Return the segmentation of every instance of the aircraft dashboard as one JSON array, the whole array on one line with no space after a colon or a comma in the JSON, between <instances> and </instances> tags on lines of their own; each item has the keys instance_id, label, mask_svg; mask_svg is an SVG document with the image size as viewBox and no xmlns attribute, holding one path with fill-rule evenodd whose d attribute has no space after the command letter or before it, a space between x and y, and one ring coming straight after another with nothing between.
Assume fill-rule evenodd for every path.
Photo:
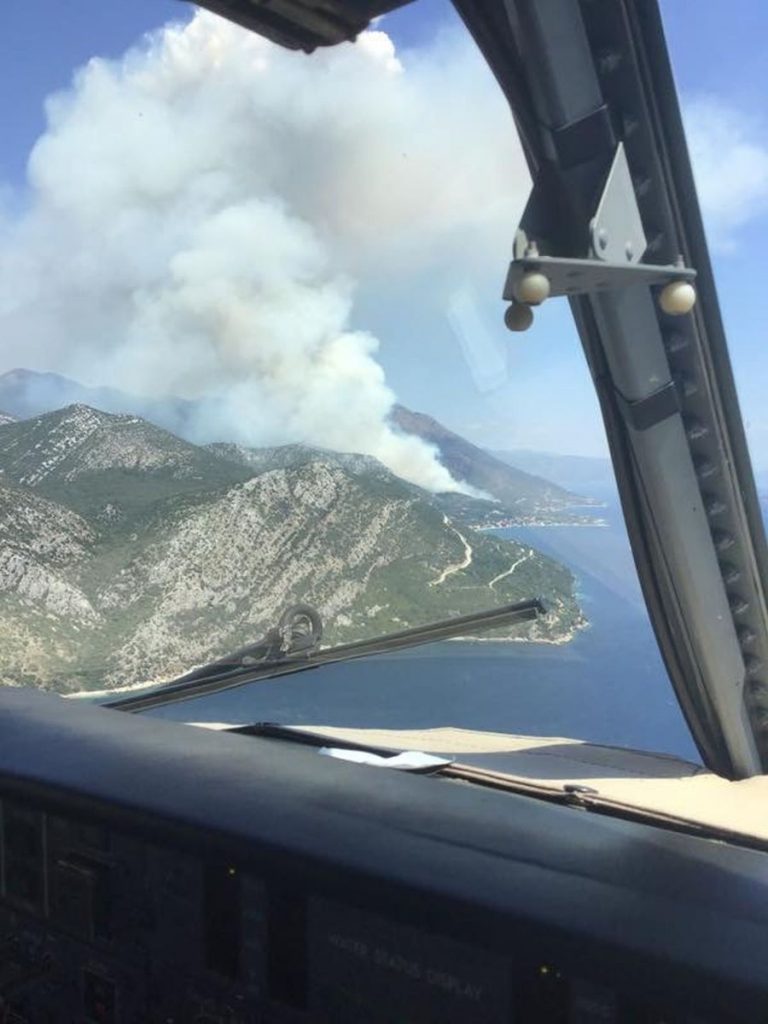
<instances>
[{"instance_id":1,"label":"aircraft dashboard","mask_svg":"<svg viewBox=\"0 0 768 1024\"><path fill-rule=\"evenodd\" d=\"M532 1021L708 1024L766 1019L765 967L768 950L768 856L763 852L440 777L407 774L320 758L314 749L278 739L219 733L20 690L6 693L0 713L0 803L2 808L0 1021L51 1024L78 1022L237 1024L251 1021L398 1024L489 1024Z\"/></svg>"}]
</instances>

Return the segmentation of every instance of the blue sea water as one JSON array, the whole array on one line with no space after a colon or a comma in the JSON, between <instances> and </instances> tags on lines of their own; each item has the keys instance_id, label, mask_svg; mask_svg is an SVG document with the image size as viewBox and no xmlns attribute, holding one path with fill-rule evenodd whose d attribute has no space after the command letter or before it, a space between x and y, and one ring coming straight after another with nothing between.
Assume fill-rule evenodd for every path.
<instances>
[{"instance_id":1,"label":"blue sea water","mask_svg":"<svg viewBox=\"0 0 768 1024\"><path fill-rule=\"evenodd\" d=\"M604 513L609 525L601 527L528 527L496 531L498 535L529 544L567 564L576 575L580 603L591 625L565 645L446 642L395 654L324 667L280 679L249 684L222 693L153 710L150 714L184 721L251 722L381 728L418 728L449 726L547 736L565 736L645 750L660 751L699 760L665 672L643 604L619 508L611 495Z\"/></svg>"}]
</instances>

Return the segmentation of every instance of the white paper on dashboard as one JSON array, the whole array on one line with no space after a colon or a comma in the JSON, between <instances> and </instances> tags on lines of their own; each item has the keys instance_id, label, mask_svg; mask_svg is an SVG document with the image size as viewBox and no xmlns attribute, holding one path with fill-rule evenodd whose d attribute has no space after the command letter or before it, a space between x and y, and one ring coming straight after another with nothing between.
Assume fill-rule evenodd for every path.
<instances>
[{"instance_id":1,"label":"white paper on dashboard","mask_svg":"<svg viewBox=\"0 0 768 1024\"><path fill-rule=\"evenodd\" d=\"M320 754L344 760L373 766L415 771L435 770L451 764L451 760L415 751L405 751L394 755L384 756L363 750L328 747L323 747L318 750Z\"/></svg>"}]
</instances>

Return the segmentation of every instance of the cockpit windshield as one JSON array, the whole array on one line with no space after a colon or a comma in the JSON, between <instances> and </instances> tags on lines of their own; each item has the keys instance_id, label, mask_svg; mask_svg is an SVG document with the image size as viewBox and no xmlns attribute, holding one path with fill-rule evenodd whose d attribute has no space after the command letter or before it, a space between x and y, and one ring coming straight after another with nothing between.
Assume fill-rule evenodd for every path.
<instances>
[{"instance_id":1,"label":"cockpit windshield","mask_svg":"<svg viewBox=\"0 0 768 1024\"><path fill-rule=\"evenodd\" d=\"M311 54L293 53L207 11L145 1L104 12L95 0L59 5L37 0L12 8L8 52L44 41L29 59L0 70L12 127L0 144L0 682L107 702L161 686L240 651L253 659L289 608L311 608L323 625L315 647L326 651L468 616L466 628L438 642L250 683L152 712L194 721L268 721L402 729L444 726L555 736L697 756L658 651L633 562L595 391L567 301L547 301L526 334L507 331L501 298L513 237L532 184L513 119L492 74L449 3L422 1L384 17L352 43ZM768 156L751 77L741 79L719 63L719 33L701 12L700 45L689 45L690 12L671 2L664 6L704 212L713 248L756 465L765 450L761 381L753 331L766 290L741 300L760 269L751 256L768 197ZM533 600L539 611L482 631L471 616Z\"/></svg>"}]
</instances>

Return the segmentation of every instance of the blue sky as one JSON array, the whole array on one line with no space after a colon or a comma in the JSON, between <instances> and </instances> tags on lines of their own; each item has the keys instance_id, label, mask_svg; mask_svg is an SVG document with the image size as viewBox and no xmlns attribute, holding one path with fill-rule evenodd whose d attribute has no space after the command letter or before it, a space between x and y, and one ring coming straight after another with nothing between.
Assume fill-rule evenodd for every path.
<instances>
[{"instance_id":1,"label":"blue sky","mask_svg":"<svg viewBox=\"0 0 768 1024\"><path fill-rule=\"evenodd\" d=\"M733 17L734 4L719 0L695 4L685 0L666 0L662 8L680 94L699 142L701 183L720 295L755 464L768 469L768 412L766 408L768 300L764 239L768 221L768 87L762 67L768 31L768 5L757 0L738 0L738 18ZM511 340L500 325L502 309L496 302L504 267L499 265L497 280L490 276L478 295L469 290L469 312L452 318L416 296L395 291L388 307L362 291L352 318L356 327L373 330L381 340L379 358L394 389L404 403L427 410L479 442L495 447L536 447L595 455L603 450L597 413L566 306L554 302L544 309L532 333ZM132 0L123 4L98 0L6 0L0 81L3 131L0 141L0 184L13 209L23 198L25 169L30 150L45 128L44 97L69 85L74 70L94 55L117 58L146 32L170 20L189 18L190 8L177 0ZM443 25L456 22L446 0L420 0L383 23L400 52L428 46ZM475 334L467 347L460 336L470 325ZM559 409L568 409L561 424L553 422ZM455 308L467 306L462 292Z\"/></svg>"}]
</instances>

